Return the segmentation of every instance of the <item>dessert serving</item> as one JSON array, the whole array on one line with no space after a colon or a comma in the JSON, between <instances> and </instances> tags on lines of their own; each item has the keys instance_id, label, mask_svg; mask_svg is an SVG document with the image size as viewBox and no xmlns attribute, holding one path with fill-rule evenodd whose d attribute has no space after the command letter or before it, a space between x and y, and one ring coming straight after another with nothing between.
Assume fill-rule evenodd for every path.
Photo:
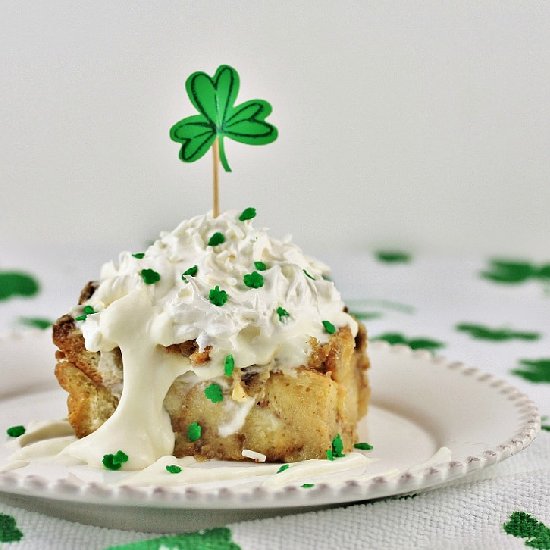
<instances>
[{"instance_id":1,"label":"dessert serving","mask_svg":"<svg viewBox=\"0 0 550 550\"><path fill-rule=\"evenodd\" d=\"M79 438L63 451L96 467L120 448L128 458L123 468L140 470L166 455L242 460L248 458L286 462L331 457L335 440L336 454L350 451L356 441L356 422L365 414L368 397L365 330L348 314L325 265L304 255L290 240L279 241L253 226L254 208L242 211L195 217L162 236L143 253L121 253L117 267L111 262L102 267L100 281L87 284L74 311L60 318L54 326L54 342L58 346L56 376L68 393L69 420Z\"/></svg>"}]
</instances>

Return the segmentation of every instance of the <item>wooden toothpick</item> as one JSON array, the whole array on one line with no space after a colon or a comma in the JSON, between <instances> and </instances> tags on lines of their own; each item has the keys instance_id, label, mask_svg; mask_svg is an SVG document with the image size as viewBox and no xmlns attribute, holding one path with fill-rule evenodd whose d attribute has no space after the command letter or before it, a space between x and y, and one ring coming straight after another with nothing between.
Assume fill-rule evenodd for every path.
<instances>
[{"instance_id":1,"label":"wooden toothpick","mask_svg":"<svg viewBox=\"0 0 550 550\"><path fill-rule=\"evenodd\" d=\"M220 161L219 148L219 139L217 136L213 144L213 217L215 218L219 216L219 165Z\"/></svg>"}]
</instances>

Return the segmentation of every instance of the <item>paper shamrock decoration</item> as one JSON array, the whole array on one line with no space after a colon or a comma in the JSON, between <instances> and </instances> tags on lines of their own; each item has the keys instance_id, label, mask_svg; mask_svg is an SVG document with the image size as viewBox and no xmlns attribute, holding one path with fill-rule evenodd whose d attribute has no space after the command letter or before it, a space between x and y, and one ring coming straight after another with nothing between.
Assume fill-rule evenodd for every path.
<instances>
[{"instance_id":1,"label":"paper shamrock decoration","mask_svg":"<svg viewBox=\"0 0 550 550\"><path fill-rule=\"evenodd\" d=\"M170 131L170 136L173 141L181 143L180 158L183 162L193 162L203 157L208 150L217 140L219 144L219 155L222 165L227 172L231 171L225 152L223 141L224 137L251 145L264 145L273 142L278 136L278 130L264 119L272 112L272 107L267 101L256 99L235 105L240 84L238 72L228 65L220 65L212 78L204 72L199 71L190 75L186 82L186 90L190 100L200 114L187 117L175 124Z\"/></svg>"}]
</instances>

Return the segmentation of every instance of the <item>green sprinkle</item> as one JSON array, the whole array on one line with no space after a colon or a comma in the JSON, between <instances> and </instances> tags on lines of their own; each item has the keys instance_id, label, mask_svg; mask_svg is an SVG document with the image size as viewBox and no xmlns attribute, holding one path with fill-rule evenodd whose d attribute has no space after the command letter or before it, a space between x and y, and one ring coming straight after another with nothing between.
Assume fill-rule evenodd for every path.
<instances>
[{"instance_id":1,"label":"green sprinkle","mask_svg":"<svg viewBox=\"0 0 550 550\"><path fill-rule=\"evenodd\" d=\"M111 470L117 470L121 468L122 464L128 461L128 456L123 451L119 450L114 454L107 454L103 456L102 462L105 468Z\"/></svg>"},{"instance_id":2,"label":"green sprinkle","mask_svg":"<svg viewBox=\"0 0 550 550\"><path fill-rule=\"evenodd\" d=\"M202 429L201 425L196 422L194 422L188 425L187 434L189 441L193 442L201 438L202 433Z\"/></svg>"},{"instance_id":3,"label":"green sprinkle","mask_svg":"<svg viewBox=\"0 0 550 550\"><path fill-rule=\"evenodd\" d=\"M282 307L280 305L276 310L276 312L279 317L279 321L283 322L283 318L289 317L289 312Z\"/></svg>"},{"instance_id":4,"label":"green sprinkle","mask_svg":"<svg viewBox=\"0 0 550 550\"><path fill-rule=\"evenodd\" d=\"M137 253L132 254L133 257L137 259L143 259L145 255L145 253L141 252Z\"/></svg>"},{"instance_id":5,"label":"green sprinkle","mask_svg":"<svg viewBox=\"0 0 550 550\"><path fill-rule=\"evenodd\" d=\"M84 306L82 314L76 317L75 316L75 320L80 321L84 321L87 317L87 316L95 313L95 311L93 307L88 305Z\"/></svg>"},{"instance_id":6,"label":"green sprinkle","mask_svg":"<svg viewBox=\"0 0 550 550\"><path fill-rule=\"evenodd\" d=\"M314 484L312 483L305 483L300 486L303 488L310 488L314 487Z\"/></svg>"},{"instance_id":7,"label":"green sprinkle","mask_svg":"<svg viewBox=\"0 0 550 550\"><path fill-rule=\"evenodd\" d=\"M337 434L332 441L332 453L335 458L338 458L346 456L343 452L343 442L341 437L340 434Z\"/></svg>"},{"instance_id":8,"label":"green sprinkle","mask_svg":"<svg viewBox=\"0 0 550 550\"><path fill-rule=\"evenodd\" d=\"M335 460L332 449L327 449L326 451L326 455L328 460L333 461Z\"/></svg>"},{"instance_id":9,"label":"green sprinkle","mask_svg":"<svg viewBox=\"0 0 550 550\"><path fill-rule=\"evenodd\" d=\"M267 270L267 266L264 262L260 261L255 261L254 264L255 268L259 271L265 271Z\"/></svg>"},{"instance_id":10,"label":"green sprinkle","mask_svg":"<svg viewBox=\"0 0 550 550\"><path fill-rule=\"evenodd\" d=\"M374 447L370 444L366 442L359 442L354 444L354 448L361 450L372 450L373 448Z\"/></svg>"},{"instance_id":11,"label":"green sprinkle","mask_svg":"<svg viewBox=\"0 0 550 550\"><path fill-rule=\"evenodd\" d=\"M287 464L283 464L278 470L276 473L280 473L288 469L289 467L289 465Z\"/></svg>"},{"instance_id":12,"label":"green sprinkle","mask_svg":"<svg viewBox=\"0 0 550 550\"><path fill-rule=\"evenodd\" d=\"M215 232L210 238L208 242L208 246L216 246L225 242L225 236L220 232Z\"/></svg>"},{"instance_id":13,"label":"green sprinkle","mask_svg":"<svg viewBox=\"0 0 550 550\"><path fill-rule=\"evenodd\" d=\"M6 432L8 436L15 438L15 437L19 437L24 434L26 430L24 426L20 425L16 425L18 426L13 426L7 429Z\"/></svg>"},{"instance_id":14,"label":"green sprinkle","mask_svg":"<svg viewBox=\"0 0 550 550\"><path fill-rule=\"evenodd\" d=\"M181 472L182 470L182 468L177 465L167 465L166 467L166 471L172 474L177 474Z\"/></svg>"},{"instance_id":15,"label":"green sprinkle","mask_svg":"<svg viewBox=\"0 0 550 550\"><path fill-rule=\"evenodd\" d=\"M152 269L145 269L141 270L140 274L144 282L149 285L154 284L159 281L161 277L159 273Z\"/></svg>"},{"instance_id":16,"label":"green sprinkle","mask_svg":"<svg viewBox=\"0 0 550 550\"><path fill-rule=\"evenodd\" d=\"M225 357L224 366L224 374L229 377L231 377L234 369L235 364L234 357L230 354Z\"/></svg>"},{"instance_id":17,"label":"green sprinkle","mask_svg":"<svg viewBox=\"0 0 550 550\"><path fill-rule=\"evenodd\" d=\"M185 277L185 275L194 277L195 276L196 276L198 271L198 267L199 266L195 265L186 270L183 274Z\"/></svg>"},{"instance_id":18,"label":"green sprinkle","mask_svg":"<svg viewBox=\"0 0 550 550\"><path fill-rule=\"evenodd\" d=\"M330 322L326 320L325 319L322 323L325 330L328 334L334 334L336 331L336 329L334 325Z\"/></svg>"},{"instance_id":19,"label":"green sprinkle","mask_svg":"<svg viewBox=\"0 0 550 550\"><path fill-rule=\"evenodd\" d=\"M252 272L252 273L244 275L243 280L245 285L250 288L259 288L263 287L264 283L264 278L261 274L256 271Z\"/></svg>"},{"instance_id":20,"label":"green sprinkle","mask_svg":"<svg viewBox=\"0 0 550 550\"><path fill-rule=\"evenodd\" d=\"M255 218L256 214L257 214L256 209L252 207L248 207L240 214L238 220L243 221L249 220Z\"/></svg>"},{"instance_id":21,"label":"green sprinkle","mask_svg":"<svg viewBox=\"0 0 550 550\"><path fill-rule=\"evenodd\" d=\"M226 291L219 288L219 286L217 286L209 291L209 299L211 303L217 306L221 307L226 303L228 299L228 295Z\"/></svg>"},{"instance_id":22,"label":"green sprinkle","mask_svg":"<svg viewBox=\"0 0 550 550\"><path fill-rule=\"evenodd\" d=\"M303 269L304 274L310 279L313 280L315 280L315 278L309 274L307 270Z\"/></svg>"},{"instance_id":23,"label":"green sprinkle","mask_svg":"<svg viewBox=\"0 0 550 550\"><path fill-rule=\"evenodd\" d=\"M213 383L205 388L204 393L205 395L211 402L216 403L223 401L223 392L222 388L219 384Z\"/></svg>"}]
</instances>

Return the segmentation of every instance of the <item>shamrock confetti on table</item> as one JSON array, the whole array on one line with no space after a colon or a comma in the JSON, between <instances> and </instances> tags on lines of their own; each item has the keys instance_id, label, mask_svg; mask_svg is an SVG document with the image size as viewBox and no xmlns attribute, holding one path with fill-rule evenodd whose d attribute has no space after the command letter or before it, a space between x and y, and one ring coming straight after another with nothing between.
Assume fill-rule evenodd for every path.
<instances>
[{"instance_id":1,"label":"shamrock confetti on table","mask_svg":"<svg viewBox=\"0 0 550 550\"><path fill-rule=\"evenodd\" d=\"M232 541L232 532L227 527L221 527L183 534L166 536L111 547L107 550L159 550L163 549L184 550L241 550L240 546Z\"/></svg>"},{"instance_id":2,"label":"shamrock confetti on table","mask_svg":"<svg viewBox=\"0 0 550 550\"><path fill-rule=\"evenodd\" d=\"M419 349L433 351L444 347L443 343L434 339L419 337L408 338L401 333L393 332L387 332L379 335L372 340L382 340L392 344L402 344L407 345L413 349Z\"/></svg>"},{"instance_id":3,"label":"shamrock confetti on table","mask_svg":"<svg viewBox=\"0 0 550 550\"><path fill-rule=\"evenodd\" d=\"M531 548L542 550L550 550L550 528L529 514L521 511L515 511L510 517L508 521L503 526L504 531L512 536L525 539L525 545Z\"/></svg>"},{"instance_id":4,"label":"shamrock confetti on table","mask_svg":"<svg viewBox=\"0 0 550 550\"><path fill-rule=\"evenodd\" d=\"M9 299L13 297L31 297L38 294L40 287L38 281L31 275L25 272L13 271L0 271L0 301Z\"/></svg>"},{"instance_id":5,"label":"shamrock confetti on table","mask_svg":"<svg viewBox=\"0 0 550 550\"><path fill-rule=\"evenodd\" d=\"M490 261L490 265L488 270L481 272L481 277L498 283L509 284L518 284L533 280L545 281L550 283L550 262L538 265L524 260L514 260L494 259Z\"/></svg>"},{"instance_id":6,"label":"shamrock confetti on table","mask_svg":"<svg viewBox=\"0 0 550 550\"><path fill-rule=\"evenodd\" d=\"M520 360L520 364L527 368L521 369L515 369L511 371L514 374L521 377L530 382L537 383L550 383L550 358L544 358L540 359L526 359Z\"/></svg>"},{"instance_id":7,"label":"shamrock confetti on table","mask_svg":"<svg viewBox=\"0 0 550 550\"><path fill-rule=\"evenodd\" d=\"M278 133L276 128L265 120L272 111L271 105L265 100L256 99L235 105L240 85L239 75L235 69L227 65L220 65L212 77L201 71L191 74L186 81L186 90L191 102L200 114L187 117L176 123L170 130L170 136L173 141L181 143L180 158L183 162L193 162L201 158L218 138L220 159L225 171L230 172L230 167L226 157L223 139L225 137L250 145L264 145L273 142L277 137Z\"/></svg>"},{"instance_id":8,"label":"shamrock confetti on table","mask_svg":"<svg viewBox=\"0 0 550 550\"><path fill-rule=\"evenodd\" d=\"M406 252L402 251L392 250L379 250L374 253L376 259L381 262L390 264L407 263L411 262L411 255Z\"/></svg>"},{"instance_id":9,"label":"shamrock confetti on table","mask_svg":"<svg viewBox=\"0 0 550 550\"><path fill-rule=\"evenodd\" d=\"M23 533L17 527L15 518L9 515L0 513L0 543L4 543L15 542L20 541L23 537Z\"/></svg>"},{"instance_id":10,"label":"shamrock confetti on table","mask_svg":"<svg viewBox=\"0 0 550 550\"><path fill-rule=\"evenodd\" d=\"M51 319L40 317L19 317L19 323L25 326L38 329L43 330L47 329L53 325L53 321Z\"/></svg>"},{"instance_id":11,"label":"shamrock confetti on table","mask_svg":"<svg viewBox=\"0 0 550 550\"><path fill-rule=\"evenodd\" d=\"M468 323L461 323L455 326L458 331L467 333L473 338L482 340L501 341L519 340L532 341L537 340L541 337L539 333L531 331L519 331L506 328L492 328L480 324Z\"/></svg>"}]
</instances>

